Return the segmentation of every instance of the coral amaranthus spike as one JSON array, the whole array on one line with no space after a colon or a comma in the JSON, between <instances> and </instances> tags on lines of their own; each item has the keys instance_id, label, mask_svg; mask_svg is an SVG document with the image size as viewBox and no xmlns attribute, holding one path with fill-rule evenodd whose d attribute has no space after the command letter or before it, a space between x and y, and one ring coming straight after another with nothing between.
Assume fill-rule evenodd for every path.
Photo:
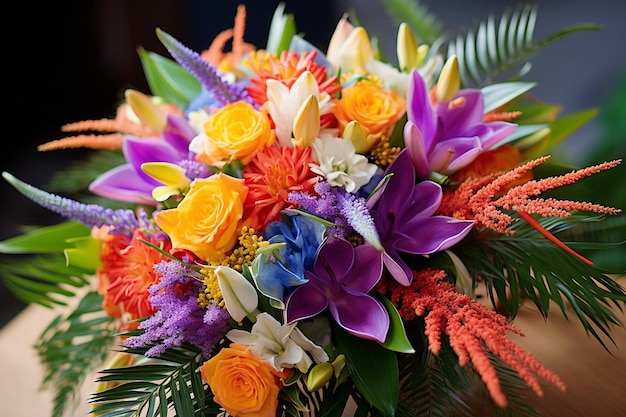
<instances>
[{"instance_id":1,"label":"coral amaranthus spike","mask_svg":"<svg viewBox=\"0 0 626 417\"><path fill-rule=\"evenodd\" d=\"M486 353L487 350L498 356L517 373L537 395L542 396L543 391L537 377L541 377L563 391L566 389L565 384L557 375L548 369L533 356L522 349L507 337L508 332L523 336L523 333L503 316L465 295L456 292L453 284L445 282L445 271L427 269L418 272L414 271L414 278L411 285L407 287L401 286L391 280L382 281L376 288L382 292L391 294L390 298L405 321L424 316L426 327L424 334L428 337L429 348L435 355L440 352L442 334L448 334L451 346L459 358L459 365L464 366L471 361L480 375L494 401L503 408L508 404L495 369Z\"/></svg>"},{"instance_id":2,"label":"coral amaranthus spike","mask_svg":"<svg viewBox=\"0 0 626 417\"><path fill-rule=\"evenodd\" d=\"M507 186L549 159L549 155L528 162L505 173L491 174L477 178L470 178L465 181L453 191L445 193L439 209L441 213L460 219L470 219L478 221L480 225L506 235L513 232L507 229L513 222L512 217L503 211L510 210L544 216L568 217L573 210L588 211L603 214L617 214L622 211L616 208L603 206L598 204L550 198L534 198L543 192L576 182L581 179L605 170L613 168L620 164L621 160L608 161L601 164L573 171L566 174L529 181L517 186L509 188L503 195L499 195Z\"/></svg>"}]
</instances>

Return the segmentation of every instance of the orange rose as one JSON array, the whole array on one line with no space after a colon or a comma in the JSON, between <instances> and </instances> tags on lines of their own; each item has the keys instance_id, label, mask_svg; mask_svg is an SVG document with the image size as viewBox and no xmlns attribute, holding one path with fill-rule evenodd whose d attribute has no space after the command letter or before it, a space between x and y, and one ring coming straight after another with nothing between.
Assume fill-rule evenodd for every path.
<instances>
[{"instance_id":1,"label":"orange rose","mask_svg":"<svg viewBox=\"0 0 626 417\"><path fill-rule=\"evenodd\" d=\"M227 252L233 248L239 235L244 202L248 193L248 189L241 180L222 173L218 173L208 178L196 180L192 182L189 192L176 208L155 213L154 218L159 226L171 239L173 249L180 249L189 250L204 260L216 257Z\"/></svg>"},{"instance_id":2,"label":"orange rose","mask_svg":"<svg viewBox=\"0 0 626 417\"><path fill-rule=\"evenodd\" d=\"M238 160L245 164L261 150L275 143L275 134L268 116L264 113L257 110L247 102L239 101L222 108L213 113L203 125L203 132L192 141L191 149L198 153L197 159L206 163L221 168L227 161Z\"/></svg>"},{"instance_id":3,"label":"orange rose","mask_svg":"<svg viewBox=\"0 0 626 417\"><path fill-rule=\"evenodd\" d=\"M228 414L237 417L275 417L278 403L278 395L282 385L282 381L289 375L285 372L279 372L265 362L259 360L252 352L249 347L232 343L229 348L224 348L200 367L202 379L209 384L214 395L214 400L224 408Z\"/></svg>"},{"instance_id":4,"label":"orange rose","mask_svg":"<svg viewBox=\"0 0 626 417\"><path fill-rule=\"evenodd\" d=\"M398 93L391 90L385 90L373 83L367 82L359 82L353 86L342 89L341 99L337 100L333 112L338 121L342 131L349 122L354 120L360 124L366 132L367 149L363 152L369 151L373 147L383 134L390 133L389 131L404 114L406 109L406 100Z\"/></svg>"}]
</instances>

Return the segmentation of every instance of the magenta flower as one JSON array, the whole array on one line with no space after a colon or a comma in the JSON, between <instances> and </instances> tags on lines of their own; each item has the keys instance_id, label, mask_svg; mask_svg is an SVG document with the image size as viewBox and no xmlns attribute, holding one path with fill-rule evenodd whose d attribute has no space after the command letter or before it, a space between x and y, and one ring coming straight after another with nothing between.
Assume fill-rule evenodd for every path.
<instances>
[{"instance_id":1,"label":"magenta flower","mask_svg":"<svg viewBox=\"0 0 626 417\"><path fill-rule=\"evenodd\" d=\"M316 257L312 271L304 271L308 283L296 287L287 299L284 314L286 324L313 317L328 309L339 326L355 336L383 343L388 332L390 320L385 308L378 300L367 294L377 283L381 277L383 268L381 252L368 244L353 247L347 240L336 238L331 238L322 243Z\"/></svg>"},{"instance_id":2,"label":"magenta flower","mask_svg":"<svg viewBox=\"0 0 626 417\"><path fill-rule=\"evenodd\" d=\"M189 143L196 133L184 117L178 116L170 113L167 117L167 123L160 138L145 138L128 135L124 137L122 148L127 163L114 168L102 174L90 184L89 189L92 193L115 200L140 204L152 205L156 204L152 197L152 190L162 184L141 171L141 165L145 162L169 162L183 165L189 171L193 171L196 163L188 159L190 157L188 147ZM189 178L192 178L206 173L197 172Z\"/></svg>"},{"instance_id":3,"label":"magenta flower","mask_svg":"<svg viewBox=\"0 0 626 417\"><path fill-rule=\"evenodd\" d=\"M481 91L474 89L461 89L451 102L439 103L433 108L426 85L418 72L414 70L410 79L407 96L407 122L404 128L404 140L417 174L418 178L428 178L430 173L434 171L448 175L468 165L481 153L497 143L513 131L517 125L506 122L483 122L484 110L484 98Z\"/></svg>"},{"instance_id":4,"label":"magenta flower","mask_svg":"<svg viewBox=\"0 0 626 417\"><path fill-rule=\"evenodd\" d=\"M443 193L441 188L437 183L426 180L416 184L415 170L406 149L397 156L384 174L393 174L385 186L376 192L368 201L368 207L373 218L384 250L383 258L384 264L396 281L406 286L412 282L412 273L410 268L401 257L401 253L424 255L434 253L449 248L463 239L473 227L475 221L459 220L446 216L433 215L439 207Z\"/></svg>"}]
</instances>

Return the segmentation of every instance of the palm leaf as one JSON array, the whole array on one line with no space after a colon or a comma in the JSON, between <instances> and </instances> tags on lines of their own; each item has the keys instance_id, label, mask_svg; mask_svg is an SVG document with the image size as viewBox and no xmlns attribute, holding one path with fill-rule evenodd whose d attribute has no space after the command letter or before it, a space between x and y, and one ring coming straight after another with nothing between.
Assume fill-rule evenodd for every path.
<instances>
[{"instance_id":1,"label":"palm leaf","mask_svg":"<svg viewBox=\"0 0 626 417\"><path fill-rule=\"evenodd\" d=\"M111 327L112 319L101 309L102 297L94 292L89 292L82 299L74 311L66 317L57 316L42 333L35 347L44 369L44 376L42 387L54 391L52 417L60 417L75 404L79 392L86 376L102 363L106 358L114 338L114 333Z\"/></svg>"},{"instance_id":2,"label":"palm leaf","mask_svg":"<svg viewBox=\"0 0 626 417\"><path fill-rule=\"evenodd\" d=\"M586 24L576 25L559 30L537 42L533 41L535 26L537 18L537 5L521 5L514 9L510 9L504 12L498 22L492 14L487 20L460 34L448 44L447 56L456 55L458 59L462 86L469 87L481 87L495 82L520 79L531 70L531 59L541 48L568 34L584 31L602 29L600 25Z\"/></svg>"},{"instance_id":3,"label":"palm leaf","mask_svg":"<svg viewBox=\"0 0 626 417\"><path fill-rule=\"evenodd\" d=\"M381 0L389 15L399 24L403 22L407 23L413 30L421 42L430 44L443 35L442 29L443 25L434 14L430 13L426 6L419 4L419 0Z\"/></svg>"},{"instance_id":4,"label":"palm leaf","mask_svg":"<svg viewBox=\"0 0 626 417\"><path fill-rule=\"evenodd\" d=\"M512 236L499 236L484 240L474 240L471 245L461 245L457 254L463 261L472 275L483 279L493 304L498 306L514 317L517 313L521 300L525 299L534 303L540 313L547 317L553 302L567 318L572 314L580 321L586 331L591 334L606 348L604 336L613 342L610 332L611 326L621 324L614 310L621 307L620 303L626 302L626 294L624 289L600 269L582 262L547 240L524 222L518 222L513 227L516 233ZM569 219L548 218L539 220L543 227L555 234L574 226L578 223Z\"/></svg>"},{"instance_id":5,"label":"palm leaf","mask_svg":"<svg viewBox=\"0 0 626 417\"><path fill-rule=\"evenodd\" d=\"M90 399L94 412L100 417L127 416L160 416L167 415L167 411L171 406L178 416L205 416L216 415L219 409L207 392L196 369L204 362L202 352L195 347L187 345L182 347L169 349L157 359L150 358L148 362L129 367L103 370L95 382L112 382L119 385L105 391L93 394ZM143 356L148 348L140 349L125 349L124 352Z\"/></svg>"}]
</instances>

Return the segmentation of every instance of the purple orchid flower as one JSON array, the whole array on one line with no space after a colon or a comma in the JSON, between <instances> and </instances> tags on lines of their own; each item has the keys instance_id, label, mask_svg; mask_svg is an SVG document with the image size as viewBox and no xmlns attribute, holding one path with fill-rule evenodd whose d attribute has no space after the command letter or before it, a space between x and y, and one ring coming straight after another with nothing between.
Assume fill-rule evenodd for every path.
<instances>
[{"instance_id":1,"label":"purple orchid flower","mask_svg":"<svg viewBox=\"0 0 626 417\"><path fill-rule=\"evenodd\" d=\"M338 238L330 238L323 242L317 254L312 271L305 271L305 276L309 282L299 286L287 297L284 315L286 324L313 317L321 313L328 308L338 325L355 336L384 343L389 327L390 321L387 311L380 301L367 294L377 283L381 277L383 268L381 252L368 244L353 247L347 240Z\"/></svg>"},{"instance_id":2,"label":"purple orchid flower","mask_svg":"<svg viewBox=\"0 0 626 417\"><path fill-rule=\"evenodd\" d=\"M169 162L183 165L180 161L186 161L188 165L194 165L188 149L189 143L197 134L184 117L170 113L167 117L167 122L160 138L146 138L129 135L124 137L122 148L127 163L114 168L102 174L90 184L89 189L92 193L115 200L139 204L152 205L156 204L151 195L153 189L161 184L143 172L140 166L145 162ZM188 171L192 168L186 167Z\"/></svg>"},{"instance_id":3,"label":"purple orchid flower","mask_svg":"<svg viewBox=\"0 0 626 417\"><path fill-rule=\"evenodd\" d=\"M449 248L463 239L473 227L475 221L459 220L446 216L434 215L440 205L443 193L439 184L428 180L416 183L415 169L405 148L386 170L385 175L393 174L385 186L378 190L368 201L368 207L376 225L382 247L384 248L383 261L391 275L402 285L408 286L412 280L411 269L401 257L401 253L424 255L434 253Z\"/></svg>"},{"instance_id":4,"label":"purple orchid flower","mask_svg":"<svg viewBox=\"0 0 626 417\"><path fill-rule=\"evenodd\" d=\"M428 178L430 173L434 171L448 175L468 165L482 152L487 150L509 134L516 128L516 124L505 122L483 122L484 98L481 91L474 89L461 89L453 101L438 104L433 108L430 102L428 90L420 74L414 70L410 79L407 96L407 122L404 128L404 140L419 178Z\"/></svg>"}]
</instances>

